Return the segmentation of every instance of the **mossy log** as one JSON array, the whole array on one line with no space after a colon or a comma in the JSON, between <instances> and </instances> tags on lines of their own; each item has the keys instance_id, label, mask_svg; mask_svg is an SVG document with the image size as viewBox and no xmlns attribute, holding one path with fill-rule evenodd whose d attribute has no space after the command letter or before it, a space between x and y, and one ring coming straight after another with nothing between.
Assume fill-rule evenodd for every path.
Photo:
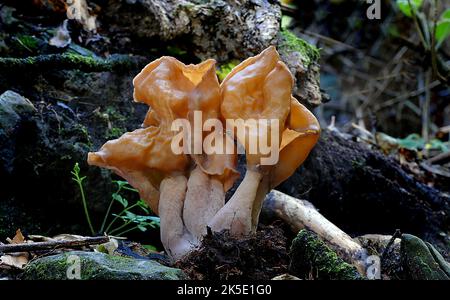
<instances>
[{"instance_id":1,"label":"mossy log","mask_svg":"<svg viewBox=\"0 0 450 300\"><path fill-rule=\"evenodd\" d=\"M50 54L21 58L0 57L0 72L20 72L37 71L41 72L45 71L54 70L77 69L86 72L96 72L111 71L120 72L141 67L145 64L145 60L140 57L136 57L125 55L113 55L106 59L69 53L65 53L61 54Z\"/></svg>"},{"instance_id":2,"label":"mossy log","mask_svg":"<svg viewBox=\"0 0 450 300\"><path fill-rule=\"evenodd\" d=\"M291 262L289 268L289 273L300 278L324 280L358 280L363 279L355 267L345 262L332 250L314 233L305 229L300 231L297 236L293 241L290 250Z\"/></svg>"}]
</instances>

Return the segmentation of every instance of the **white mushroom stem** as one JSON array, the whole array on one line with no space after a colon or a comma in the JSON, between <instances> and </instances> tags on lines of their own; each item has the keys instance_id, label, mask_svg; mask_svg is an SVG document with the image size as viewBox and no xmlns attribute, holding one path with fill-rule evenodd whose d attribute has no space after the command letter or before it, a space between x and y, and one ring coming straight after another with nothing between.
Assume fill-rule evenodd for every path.
<instances>
[{"instance_id":1,"label":"white mushroom stem","mask_svg":"<svg viewBox=\"0 0 450 300\"><path fill-rule=\"evenodd\" d=\"M231 235L238 237L247 235L252 232L252 212L255 199L260 182L263 176L259 171L255 170L247 169L246 173L243 180L229 201L218 211L209 224L209 225L213 231L219 232L225 229L230 230Z\"/></svg>"},{"instance_id":2,"label":"white mushroom stem","mask_svg":"<svg viewBox=\"0 0 450 300\"><path fill-rule=\"evenodd\" d=\"M264 210L274 214L288 224L295 233L305 228L314 232L346 261L356 266L360 272L364 272L365 266L365 260L367 256L367 251L361 245L356 242L348 235L318 212L311 203L290 196L273 189L266 197L263 205Z\"/></svg>"},{"instance_id":3,"label":"white mushroom stem","mask_svg":"<svg viewBox=\"0 0 450 300\"><path fill-rule=\"evenodd\" d=\"M205 173L197 166L191 173L187 185L186 200L185 198L183 213L184 223L188 231L191 232L199 241L207 233L207 225L213 217L225 204L225 194L223 186L221 182Z\"/></svg>"},{"instance_id":4,"label":"white mushroom stem","mask_svg":"<svg viewBox=\"0 0 450 300\"><path fill-rule=\"evenodd\" d=\"M187 180L184 175L177 175L175 176L167 177L160 183L160 198L159 205L160 225L161 241L167 253L175 260L180 258L199 244L198 240L189 233L184 225L182 215L185 196L186 196Z\"/></svg>"},{"instance_id":5,"label":"white mushroom stem","mask_svg":"<svg viewBox=\"0 0 450 300\"><path fill-rule=\"evenodd\" d=\"M259 218L260 214L263 204L265 198L270 189L270 183L269 176L265 175L261 181L259 186L257 192L253 206L252 211L252 232L256 234L257 227L259 222Z\"/></svg>"}]
</instances>

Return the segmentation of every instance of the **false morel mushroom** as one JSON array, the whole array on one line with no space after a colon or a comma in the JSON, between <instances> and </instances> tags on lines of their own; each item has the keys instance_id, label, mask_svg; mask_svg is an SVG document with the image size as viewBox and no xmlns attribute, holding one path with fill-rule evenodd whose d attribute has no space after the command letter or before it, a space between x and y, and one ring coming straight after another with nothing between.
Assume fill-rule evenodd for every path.
<instances>
[{"instance_id":1,"label":"false morel mushroom","mask_svg":"<svg viewBox=\"0 0 450 300\"><path fill-rule=\"evenodd\" d=\"M209 227L214 231L229 230L232 236L244 236L255 232L263 200L268 191L285 180L302 164L317 141L320 133L320 127L315 117L292 96L293 78L274 47L269 47L260 54L246 60L234 68L220 85L215 70L215 61L211 59L196 65L186 65L171 57L163 57L147 65L134 79L134 100L148 105L149 109L142 127L104 144L98 152L89 153L88 164L110 169L125 179L140 192L140 196L161 219L161 240L168 254L174 259L180 258L198 246ZM237 150L245 149L246 169L244 177L229 201L225 202L225 194L233 185L239 174L237 170ZM174 144L180 146L174 152ZM230 122L235 125L229 129Z\"/></svg>"}]
</instances>

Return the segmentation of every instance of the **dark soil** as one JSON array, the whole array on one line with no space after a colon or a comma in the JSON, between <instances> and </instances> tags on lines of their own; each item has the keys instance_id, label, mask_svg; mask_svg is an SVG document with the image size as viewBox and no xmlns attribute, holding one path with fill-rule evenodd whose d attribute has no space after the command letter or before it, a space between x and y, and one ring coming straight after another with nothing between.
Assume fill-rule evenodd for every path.
<instances>
[{"instance_id":1,"label":"dark soil","mask_svg":"<svg viewBox=\"0 0 450 300\"><path fill-rule=\"evenodd\" d=\"M191 253L186 257L176 263L175 267L183 269L190 278L196 280L269 280L278 275L287 273L289 262L287 247L289 247L288 239L280 223L275 223L268 226L262 226L260 230L255 235L240 239L236 239L230 236L228 231L224 231L220 233L214 233L210 232L205 237L201 247Z\"/></svg>"}]
</instances>

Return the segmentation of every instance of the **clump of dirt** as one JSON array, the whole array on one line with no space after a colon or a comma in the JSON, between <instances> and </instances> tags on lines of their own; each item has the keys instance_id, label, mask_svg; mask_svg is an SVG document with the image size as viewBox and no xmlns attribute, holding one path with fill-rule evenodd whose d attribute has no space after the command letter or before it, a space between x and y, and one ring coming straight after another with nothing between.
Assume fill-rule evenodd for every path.
<instances>
[{"instance_id":1,"label":"clump of dirt","mask_svg":"<svg viewBox=\"0 0 450 300\"><path fill-rule=\"evenodd\" d=\"M275 223L274 225L261 226L259 231L254 235L239 239L231 237L229 231L226 230L219 233L214 233L209 230L208 234L205 236L201 247L176 263L176 267L183 269L190 278L196 280L231 280L235 279L244 280L268 280L278 275L286 273L289 265L289 259L287 251L288 240L283 229Z\"/></svg>"}]
</instances>

